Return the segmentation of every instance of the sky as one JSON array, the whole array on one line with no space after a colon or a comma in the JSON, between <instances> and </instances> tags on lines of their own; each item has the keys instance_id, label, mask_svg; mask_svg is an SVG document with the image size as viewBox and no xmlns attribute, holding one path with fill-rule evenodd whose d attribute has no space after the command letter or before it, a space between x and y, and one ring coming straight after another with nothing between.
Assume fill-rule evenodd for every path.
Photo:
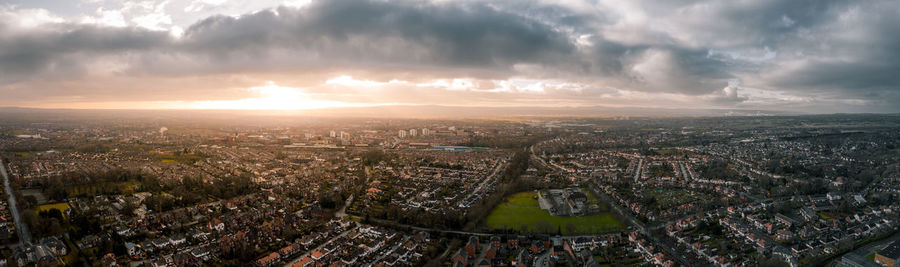
<instances>
[{"instance_id":1,"label":"sky","mask_svg":"<svg viewBox=\"0 0 900 267\"><path fill-rule=\"evenodd\" d=\"M432 0L428 1L344 0L241 1L233 0L135 1L89 0L0 0L0 106L51 108L118 109L308 109L392 105L438 105L472 107L589 107L741 109L772 110L812 113L900 112L900 2L893 0L697 0L635 1L605 0Z\"/></svg>"}]
</instances>

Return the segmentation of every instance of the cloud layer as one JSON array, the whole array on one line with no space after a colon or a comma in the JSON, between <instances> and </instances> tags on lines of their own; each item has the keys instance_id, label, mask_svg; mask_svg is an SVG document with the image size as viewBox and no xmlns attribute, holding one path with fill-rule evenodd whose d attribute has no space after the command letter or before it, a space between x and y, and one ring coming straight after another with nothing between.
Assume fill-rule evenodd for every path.
<instances>
[{"instance_id":1,"label":"cloud layer","mask_svg":"<svg viewBox=\"0 0 900 267\"><path fill-rule=\"evenodd\" d=\"M404 1L354 0L301 1L244 8L225 0L176 3L139 1L110 4L96 0L77 5L29 6L23 2L0 6L0 93L6 96L0 105L64 106L68 103L231 100L252 97L252 89L273 81L322 100L364 104L535 105L599 105L778 109L811 112L900 112L900 81L900 37L892 33L900 24L900 4L895 1L604 1Z\"/></svg>"}]
</instances>

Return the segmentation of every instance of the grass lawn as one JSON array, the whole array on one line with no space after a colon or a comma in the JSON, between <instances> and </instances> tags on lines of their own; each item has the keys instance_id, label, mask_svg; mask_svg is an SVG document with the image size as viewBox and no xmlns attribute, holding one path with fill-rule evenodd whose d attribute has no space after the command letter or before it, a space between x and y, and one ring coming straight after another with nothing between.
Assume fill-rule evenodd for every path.
<instances>
[{"instance_id":1,"label":"grass lawn","mask_svg":"<svg viewBox=\"0 0 900 267\"><path fill-rule=\"evenodd\" d=\"M48 210L55 209L59 210L63 215L65 218L66 210L70 208L69 207L68 203L57 203L53 204L48 204L37 206L35 209L35 213Z\"/></svg>"},{"instance_id":2,"label":"grass lawn","mask_svg":"<svg viewBox=\"0 0 900 267\"><path fill-rule=\"evenodd\" d=\"M686 154L685 151L678 149L674 149L670 148L668 149L660 149L654 150L654 152L660 155L666 156L673 155Z\"/></svg>"},{"instance_id":3,"label":"grass lawn","mask_svg":"<svg viewBox=\"0 0 900 267\"><path fill-rule=\"evenodd\" d=\"M540 209L535 192L522 192L509 197L506 201L495 208L487 218L488 227L495 229L505 229L522 230L523 225L530 232L537 232L554 233L559 229L565 234L577 234L602 233L616 231L622 229L622 224L614 214L605 214L592 216L576 217L571 217L551 216L547 211ZM577 229L569 229L570 225L574 226Z\"/></svg>"},{"instance_id":4,"label":"grass lawn","mask_svg":"<svg viewBox=\"0 0 900 267\"><path fill-rule=\"evenodd\" d=\"M68 203L56 203L54 204L49 204L41 205L37 207L37 211L44 211L52 209L57 209L61 211L61 212L65 212L69 207Z\"/></svg>"},{"instance_id":5,"label":"grass lawn","mask_svg":"<svg viewBox=\"0 0 900 267\"><path fill-rule=\"evenodd\" d=\"M831 212L827 212L823 211L818 213L819 216L829 222L836 220L841 217L841 216Z\"/></svg>"},{"instance_id":6,"label":"grass lawn","mask_svg":"<svg viewBox=\"0 0 900 267\"><path fill-rule=\"evenodd\" d=\"M179 154L177 155L173 153L149 153L155 156L163 163L170 163L177 162L185 164L192 164L204 158L199 155L191 154Z\"/></svg>"}]
</instances>

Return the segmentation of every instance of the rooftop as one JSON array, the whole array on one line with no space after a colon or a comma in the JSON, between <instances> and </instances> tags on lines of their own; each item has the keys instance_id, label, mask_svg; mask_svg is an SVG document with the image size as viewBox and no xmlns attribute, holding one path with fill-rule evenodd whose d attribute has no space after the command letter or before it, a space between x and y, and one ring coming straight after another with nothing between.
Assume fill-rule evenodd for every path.
<instances>
[{"instance_id":1,"label":"rooftop","mask_svg":"<svg viewBox=\"0 0 900 267\"><path fill-rule=\"evenodd\" d=\"M900 240L896 240L879 252L878 253L878 254L888 258L895 259L900 259Z\"/></svg>"}]
</instances>

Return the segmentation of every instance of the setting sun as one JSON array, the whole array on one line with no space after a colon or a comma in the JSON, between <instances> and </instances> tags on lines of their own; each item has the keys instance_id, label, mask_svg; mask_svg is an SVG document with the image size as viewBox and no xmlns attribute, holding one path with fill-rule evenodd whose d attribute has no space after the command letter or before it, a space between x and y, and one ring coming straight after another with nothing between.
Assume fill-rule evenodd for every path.
<instances>
[{"instance_id":1,"label":"setting sun","mask_svg":"<svg viewBox=\"0 0 900 267\"><path fill-rule=\"evenodd\" d=\"M217 109L240 110L298 110L342 107L349 107L354 105L342 102L314 99L308 94L303 92L301 88L296 88L280 86L269 80L266 85L262 86L249 88L257 97L235 100L202 101L188 104L186 108L201 109Z\"/></svg>"}]
</instances>

